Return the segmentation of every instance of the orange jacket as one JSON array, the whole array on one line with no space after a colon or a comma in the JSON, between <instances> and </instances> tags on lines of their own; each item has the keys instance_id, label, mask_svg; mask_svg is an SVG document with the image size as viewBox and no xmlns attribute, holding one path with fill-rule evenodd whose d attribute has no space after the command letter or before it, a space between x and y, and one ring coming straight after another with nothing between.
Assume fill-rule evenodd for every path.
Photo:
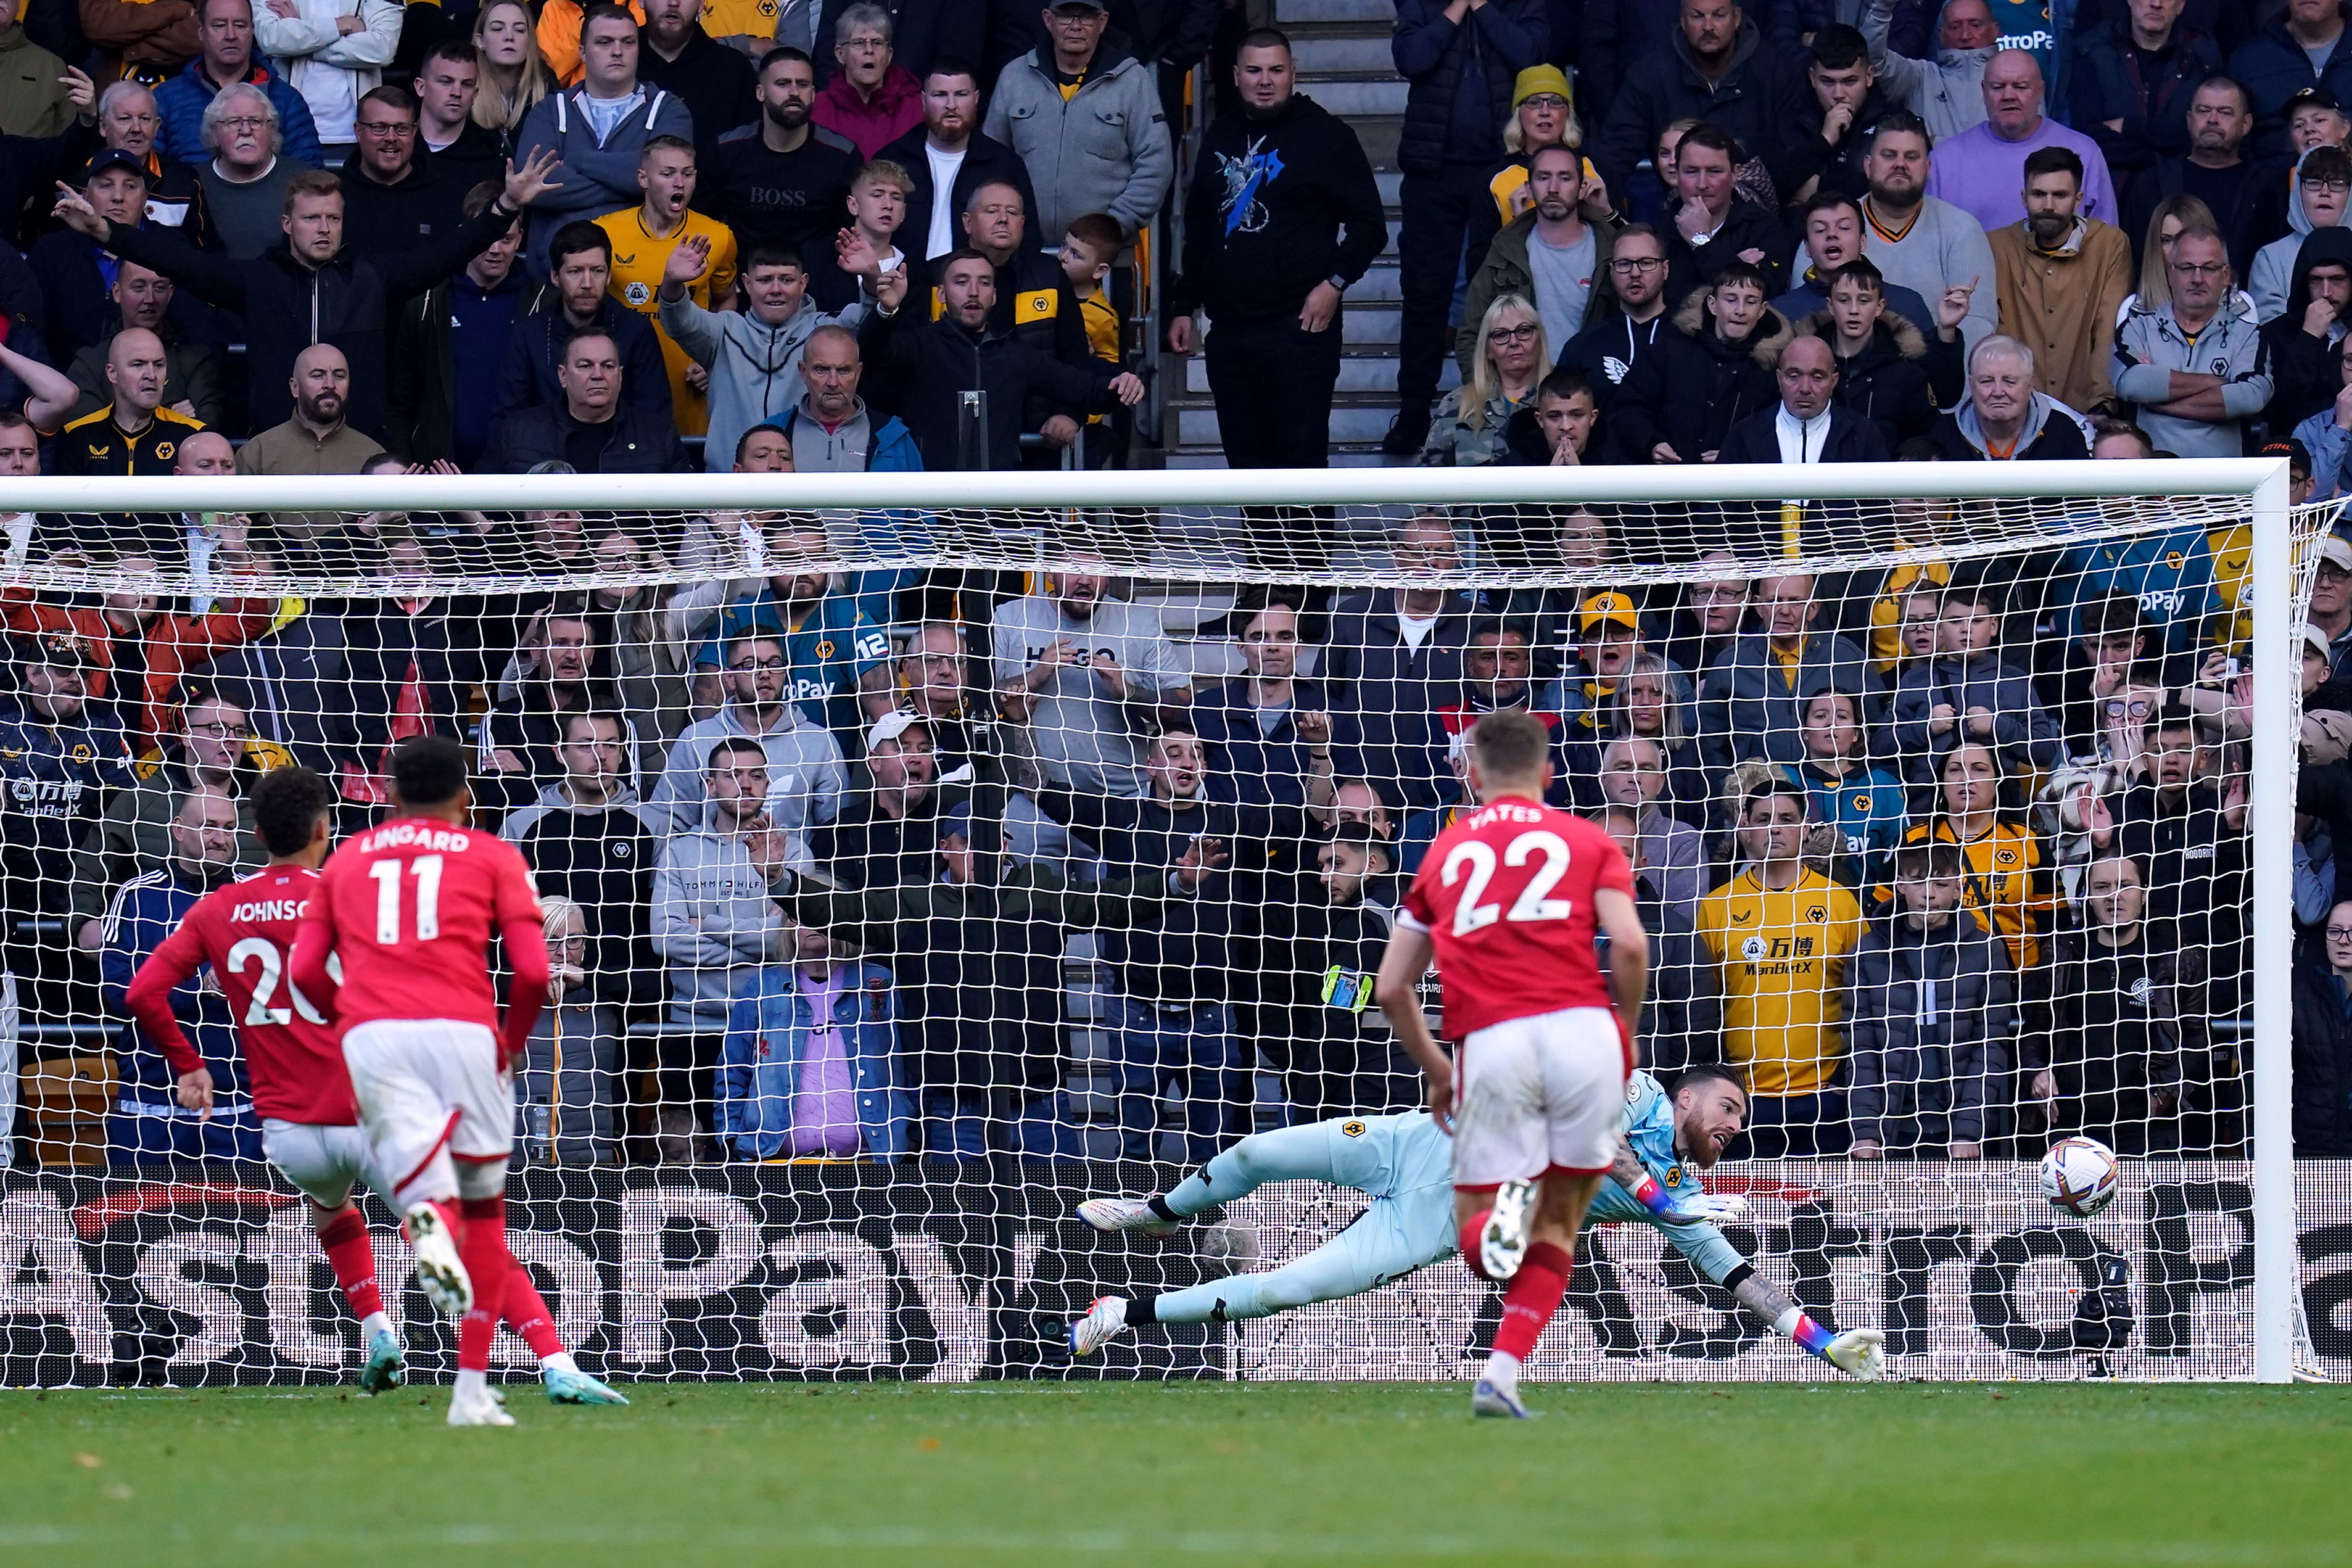
<instances>
[{"instance_id":1,"label":"orange jacket","mask_svg":"<svg viewBox=\"0 0 2352 1568\"><path fill-rule=\"evenodd\" d=\"M215 609L203 616L184 616L159 611L141 631L147 664L141 690L116 694L117 710L138 741L152 742L173 728L176 687L186 671L269 630L278 607L273 599L220 600ZM118 636L102 609L93 606L69 607L42 601L22 587L0 591L0 623L17 635L68 635L79 639L92 668L89 691L93 698L107 696L114 668L113 641Z\"/></svg>"}]
</instances>

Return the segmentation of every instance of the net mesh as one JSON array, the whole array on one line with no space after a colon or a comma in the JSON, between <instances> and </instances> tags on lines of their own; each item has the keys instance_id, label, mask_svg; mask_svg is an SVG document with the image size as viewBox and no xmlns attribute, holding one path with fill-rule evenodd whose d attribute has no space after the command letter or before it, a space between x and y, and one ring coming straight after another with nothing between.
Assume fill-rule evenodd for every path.
<instances>
[{"instance_id":1,"label":"net mesh","mask_svg":"<svg viewBox=\"0 0 2352 1568\"><path fill-rule=\"evenodd\" d=\"M583 1366L633 1377L1451 1377L1486 1353L1500 1298L1451 1260L1444 1182L1400 1177L1421 1084L1370 995L1399 900L1462 802L1462 738L1484 711L1525 707L1553 733L1553 802L1601 820L1633 857L1654 975L1641 1047L1653 1074L1727 1062L1748 1084L1748 1127L1719 1165L1657 1165L1751 1205L1707 1249L1640 1222L1595 1224L1534 1376L1779 1378L1828 1373L1716 1282L1740 1258L1822 1323L1884 1327L1897 1368L1931 1376L2247 1376L2252 1367L2249 796L2251 536L2242 498L1942 500L1843 502L835 510L47 514L18 519L5 595L13 712L0 721L12 1164L0 1188L0 1382L336 1380L357 1363L357 1331L240 1086L236 1021L208 978L174 1000L221 1092L209 1123L175 1108L173 1072L124 1012L123 985L203 890L259 864L247 795L262 772L299 763L333 782L339 837L383 818L387 747L430 731L474 747L476 820L522 848L546 905L556 994L515 1077L514 1245ZM1098 1234L1072 1217L1083 1198L1164 1193L1221 1154L1218 1196L1175 1235ZM2086 1221L2043 1200L2035 1163L2070 1133L2122 1156L2117 1196ZM452 1359L381 1205L369 1208L387 1302L424 1373ZM1066 1325L1104 1292L1159 1295L1166 1318L1074 1362ZM2352 1194L2317 1162L2301 1167L2315 1290ZM2298 578L2258 606L2302 622L2328 512L2293 517ZM2326 923L2333 872L2315 837L2298 868L2297 930ZM2315 1354L2343 1371L2352 1345L2323 1312ZM1345 1157L1349 1138L1403 1151L1379 1170Z\"/></svg>"}]
</instances>

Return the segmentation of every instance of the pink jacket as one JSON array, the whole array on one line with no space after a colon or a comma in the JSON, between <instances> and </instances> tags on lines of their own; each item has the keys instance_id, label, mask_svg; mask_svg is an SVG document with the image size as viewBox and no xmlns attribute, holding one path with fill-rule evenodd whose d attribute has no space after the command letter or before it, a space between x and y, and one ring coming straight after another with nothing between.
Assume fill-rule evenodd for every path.
<instances>
[{"instance_id":1,"label":"pink jacket","mask_svg":"<svg viewBox=\"0 0 2352 1568\"><path fill-rule=\"evenodd\" d=\"M893 62L871 100L862 100L845 74L837 70L824 90L818 94L810 116L814 123L853 142L863 160L873 161L880 150L923 123L919 84L906 68Z\"/></svg>"}]
</instances>

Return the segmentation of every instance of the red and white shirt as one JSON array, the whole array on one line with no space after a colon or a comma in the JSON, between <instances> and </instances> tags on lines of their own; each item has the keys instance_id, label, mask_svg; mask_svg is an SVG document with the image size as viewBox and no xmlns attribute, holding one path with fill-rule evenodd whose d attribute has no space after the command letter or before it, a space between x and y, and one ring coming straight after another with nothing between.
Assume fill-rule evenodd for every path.
<instances>
[{"instance_id":1,"label":"red and white shirt","mask_svg":"<svg viewBox=\"0 0 2352 1568\"><path fill-rule=\"evenodd\" d=\"M127 1005L178 1074L203 1066L171 1010L171 993L206 965L233 1011L255 1108L263 1118L310 1125L344 1126L356 1123L356 1102L335 1029L293 984L288 963L298 927L320 884L319 872L299 866L277 866L214 890L188 910L179 924L142 966L127 995Z\"/></svg>"},{"instance_id":2,"label":"red and white shirt","mask_svg":"<svg viewBox=\"0 0 2352 1568\"><path fill-rule=\"evenodd\" d=\"M1633 874L1622 850L1602 828L1571 814L1521 797L1507 797L1478 807L1437 836L1399 913L1399 922L1432 936L1442 990L1444 1035L1456 1040L1506 1021L1577 1007L1610 1007L1612 1000L1596 952L1593 895L1603 888L1633 895Z\"/></svg>"},{"instance_id":3,"label":"red and white shirt","mask_svg":"<svg viewBox=\"0 0 2352 1568\"><path fill-rule=\"evenodd\" d=\"M530 868L517 848L490 833L427 817L392 820L346 841L329 859L321 875L321 896L311 900L305 921L340 958L342 973L334 1005L339 1029L384 1019L469 1021L497 1032L501 1022L488 963L490 939L511 923L541 919Z\"/></svg>"}]
</instances>

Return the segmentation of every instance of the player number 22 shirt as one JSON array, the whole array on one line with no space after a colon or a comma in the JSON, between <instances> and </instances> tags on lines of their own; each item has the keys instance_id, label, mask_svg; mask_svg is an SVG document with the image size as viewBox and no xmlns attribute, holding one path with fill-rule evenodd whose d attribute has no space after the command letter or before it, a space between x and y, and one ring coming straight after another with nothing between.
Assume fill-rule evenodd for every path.
<instances>
[{"instance_id":1,"label":"player number 22 shirt","mask_svg":"<svg viewBox=\"0 0 2352 1568\"><path fill-rule=\"evenodd\" d=\"M1508 1020L1580 1007L1610 1007L1612 1002L1595 952L1594 893L1607 888L1633 896L1632 872L1622 852L1602 828L1570 814L1515 796L1482 806L1448 827L1433 844L1400 912L1401 922L1432 936L1441 981L1444 1035L1456 1039Z\"/></svg>"}]
</instances>

